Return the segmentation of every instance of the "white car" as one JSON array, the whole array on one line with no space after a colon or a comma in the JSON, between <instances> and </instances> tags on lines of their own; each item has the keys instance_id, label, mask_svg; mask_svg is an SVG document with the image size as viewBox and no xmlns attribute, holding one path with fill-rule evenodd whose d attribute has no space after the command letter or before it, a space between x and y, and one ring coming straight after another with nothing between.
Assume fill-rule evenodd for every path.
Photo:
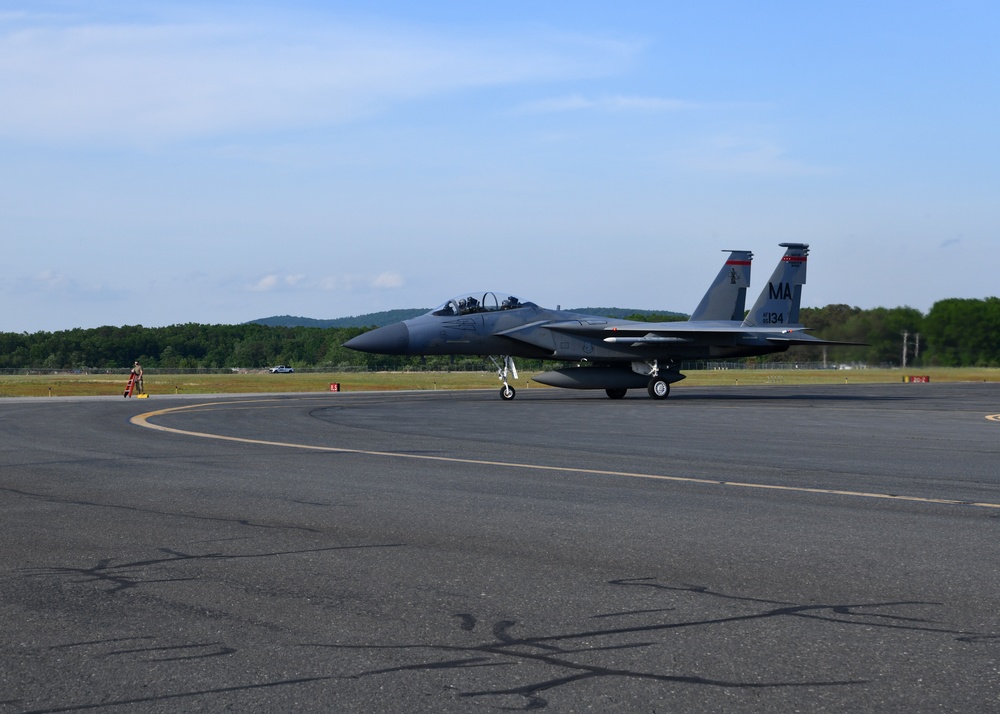
<instances>
[{"instance_id":1,"label":"white car","mask_svg":"<svg viewBox=\"0 0 1000 714\"><path fill-rule=\"evenodd\" d=\"M282 365L273 367L269 369L271 373L294 373L294 368Z\"/></svg>"}]
</instances>

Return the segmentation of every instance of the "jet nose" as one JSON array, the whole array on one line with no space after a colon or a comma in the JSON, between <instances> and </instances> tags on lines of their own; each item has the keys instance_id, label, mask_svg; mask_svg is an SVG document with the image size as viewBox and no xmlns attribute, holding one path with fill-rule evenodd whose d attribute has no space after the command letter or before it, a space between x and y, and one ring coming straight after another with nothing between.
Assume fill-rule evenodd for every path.
<instances>
[{"instance_id":1,"label":"jet nose","mask_svg":"<svg viewBox=\"0 0 1000 714\"><path fill-rule=\"evenodd\" d=\"M382 354L407 354L409 345L409 330L405 323L401 322L379 328L360 335L345 342L343 346L360 351Z\"/></svg>"}]
</instances>

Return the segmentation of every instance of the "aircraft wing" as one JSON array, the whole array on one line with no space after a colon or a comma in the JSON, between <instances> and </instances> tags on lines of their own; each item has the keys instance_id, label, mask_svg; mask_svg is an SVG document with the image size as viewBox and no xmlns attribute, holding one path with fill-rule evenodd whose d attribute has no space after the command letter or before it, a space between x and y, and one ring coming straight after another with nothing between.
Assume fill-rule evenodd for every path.
<instances>
[{"instance_id":1,"label":"aircraft wing","mask_svg":"<svg viewBox=\"0 0 1000 714\"><path fill-rule=\"evenodd\" d=\"M570 320L547 322L544 327L555 331L594 337L602 336L639 336L651 333L663 335L689 335L694 333L747 332L746 328L740 329L741 323L733 321L693 321L661 322L659 323L609 319L605 320ZM777 331L792 329L796 328L780 327Z\"/></svg>"},{"instance_id":2,"label":"aircraft wing","mask_svg":"<svg viewBox=\"0 0 1000 714\"><path fill-rule=\"evenodd\" d=\"M524 343L554 353L554 346L550 331L546 329L549 325L549 320L537 320L494 333L494 336L501 337Z\"/></svg>"},{"instance_id":3,"label":"aircraft wing","mask_svg":"<svg viewBox=\"0 0 1000 714\"><path fill-rule=\"evenodd\" d=\"M799 345L829 345L852 346L870 346L869 343L828 340L821 339L805 333L800 332L793 335L785 336L781 335L767 336L766 340L770 342L792 346Z\"/></svg>"},{"instance_id":4,"label":"aircraft wing","mask_svg":"<svg viewBox=\"0 0 1000 714\"><path fill-rule=\"evenodd\" d=\"M647 344L711 342L725 336L753 335L774 343L791 345L865 345L865 343L831 341L818 338L808 334L809 328L801 326L756 326L750 327L734 321L704 321L649 323L630 321L589 321L571 320L544 324L547 329L590 337L610 343Z\"/></svg>"}]
</instances>

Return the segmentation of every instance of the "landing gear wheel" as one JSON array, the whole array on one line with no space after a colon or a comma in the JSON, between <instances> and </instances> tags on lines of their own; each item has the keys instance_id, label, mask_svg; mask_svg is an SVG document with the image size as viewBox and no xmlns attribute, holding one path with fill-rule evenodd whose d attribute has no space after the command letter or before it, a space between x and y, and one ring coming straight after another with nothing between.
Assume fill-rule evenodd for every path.
<instances>
[{"instance_id":1,"label":"landing gear wheel","mask_svg":"<svg viewBox=\"0 0 1000 714\"><path fill-rule=\"evenodd\" d=\"M648 383L647 390L650 397L656 400L662 400L667 398L670 391L670 384L661 377L652 377Z\"/></svg>"},{"instance_id":2,"label":"landing gear wheel","mask_svg":"<svg viewBox=\"0 0 1000 714\"><path fill-rule=\"evenodd\" d=\"M503 400L508 401L513 400L516 393L514 388L506 384L500 391L500 395Z\"/></svg>"},{"instance_id":3,"label":"landing gear wheel","mask_svg":"<svg viewBox=\"0 0 1000 714\"><path fill-rule=\"evenodd\" d=\"M609 388L605 390L608 397L615 400L624 398L627 392L627 388Z\"/></svg>"}]
</instances>

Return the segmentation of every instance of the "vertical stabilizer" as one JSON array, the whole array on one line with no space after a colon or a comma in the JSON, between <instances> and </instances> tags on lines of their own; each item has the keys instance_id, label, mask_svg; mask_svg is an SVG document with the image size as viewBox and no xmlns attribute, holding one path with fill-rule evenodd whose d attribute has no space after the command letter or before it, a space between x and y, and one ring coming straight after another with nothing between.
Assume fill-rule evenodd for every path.
<instances>
[{"instance_id":1,"label":"vertical stabilizer","mask_svg":"<svg viewBox=\"0 0 1000 714\"><path fill-rule=\"evenodd\" d=\"M797 243L783 243L779 246L786 248L784 255L744 321L743 326L765 326L798 325L802 286L806 283L806 265L809 245Z\"/></svg>"},{"instance_id":2,"label":"vertical stabilizer","mask_svg":"<svg viewBox=\"0 0 1000 714\"><path fill-rule=\"evenodd\" d=\"M690 317L690 321L723 320L742 321L744 317L746 297L746 292L750 282L752 251L730 250L730 254L724 265L697 307Z\"/></svg>"}]
</instances>

